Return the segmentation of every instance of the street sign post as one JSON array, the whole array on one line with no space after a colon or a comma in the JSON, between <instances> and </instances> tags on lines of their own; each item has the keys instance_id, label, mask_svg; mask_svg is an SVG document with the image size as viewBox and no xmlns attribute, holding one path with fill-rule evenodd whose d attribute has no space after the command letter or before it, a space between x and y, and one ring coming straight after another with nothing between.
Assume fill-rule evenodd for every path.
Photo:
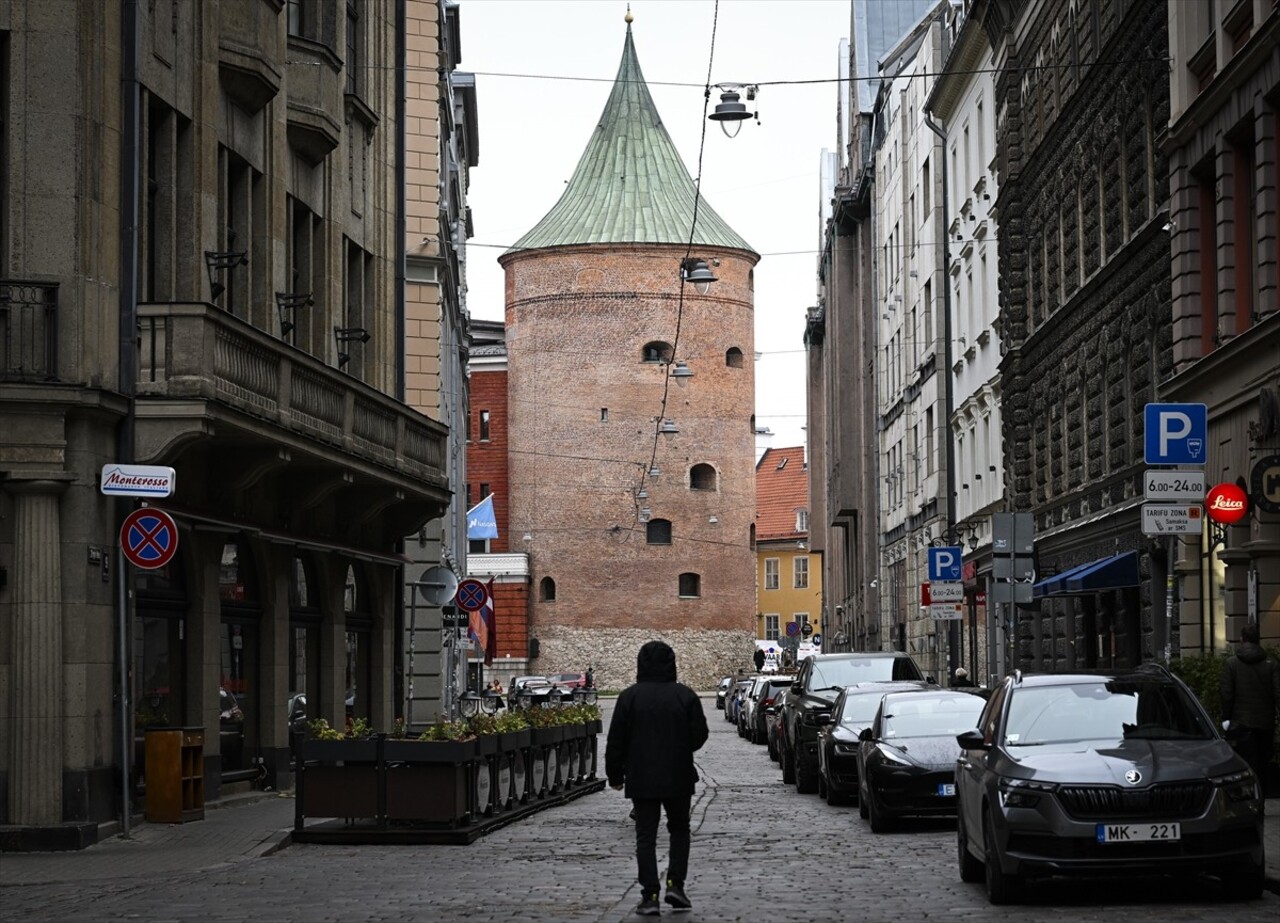
<instances>
[{"instance_id":1,"label":"street sign post","mask_svg":"<svg viewBox=\"0 0 1280 923\"><path fill-rule=\"evenodd\" d=\"M486 586L478 580L469 578L459 582L454 598L457 606L468 612L480 611L488 600L488 592Z\"/></svg>"},{"instance_id":2,"label":"street sign post","mask_svg":"<svg viewBox=\"0 0 1280 923\"><path fill-rule=\"evenodd\" d=\"M1144 448L1145 464L1153 465L1205 464L1208 438L1207 417L1207 404L1175 404L1147 403L1144 412Z\"/></svg>"},{"instance_id":3,"label":"street sign post","mask_svg":"<svg viewBox=\"0 0 1280 923\"><path fill-rule=\"evenodd\" d=\"M131 564L142 569L154 569L162 567L171 561L176 553L178 542L178 530L175 522L165 511L149 508L143 508L132 512L126 516L120 531L120 541L124 556Z\"/></svg>"},{"instance_id":4,"label":"street sign post","mask_svg":"<svg viewBox=\"0 0 1280 923\"><path fill-rule=\"evenodd\" d=\"M939 620L960 620L963 616L963 608L961 604L957 603L942 603L935 601L930 605L930 614L931 618Z\"/></svg>"},{"instance_id":5,"label":"street sign post","mask_svg":"<svg viewBox=\"0 0 1280 923\"><path fill-rule=\"evenodd\" d=\"M964 594L964 586L962 582L956 581L934 581L929 584L930 603L945 603L952 604L962 602Z\"/></svg>"},{"instance_id":6,"label":"street sign post","mask_svg":"<svg viewBox=\"0 0 1280 923\"><path fill-rule=\"evenodd\" d=\"M1144 487L1144 499L1150 501L1193 503L1201 502L1206 492L1206 478L1203 470L1184 470L1152 469L1145 472Z\"/></svg>"},{"instance_id":7,"label":"street sign post","mask_svg":"<svg viewBox=\"0 0 1280 923\"><path fill-rule=\"evenodd\" d=\"M1201 504L1179 504L1147 503L1142 506L1142 534L1150 536L1160 535L1199 534L1201 530L1202 516L1203 510Z\"/></svg>"},{"instance_id":8,"label":"street sign post","mask_svg":"<svg viewBox=\"0 0 1280 923\"><path fill-rule=\"evenodd\" d=\"M786 624L785 632L788 637L797 637L800 633L800 623L793 621L791 621Z\"/></svg>"},{"instance_id":9,"label":"street sign post","mask_svg":"<svg viewBox=\"0 0 1280 923\"><path fill-rule=\"evenodd\" d=\"M958 581L962 579L963 549L957 546L929 547L928 552L928 578L931 582L940 581Z\"/></svg>"}]
</instances>

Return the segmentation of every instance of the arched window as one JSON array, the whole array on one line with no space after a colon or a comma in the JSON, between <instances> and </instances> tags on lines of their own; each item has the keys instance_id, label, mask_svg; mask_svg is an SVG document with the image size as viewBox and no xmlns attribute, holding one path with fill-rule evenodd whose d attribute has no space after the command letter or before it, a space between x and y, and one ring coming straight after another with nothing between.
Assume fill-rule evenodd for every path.
<instances>
[{"instance_id":1,"label":"arched window","mask_svg":"<svg viewBox=\"0 0 1280 923\"><path fill-rule=\"evenodd\" d=\"M743 368L743 352L737 347L731 347L726 351L725 358L726 366L734 368Z\"/></svg>"},{"instance_id":2,"label":"arched window","mask_svg":"<svg viewBox=\"0 0 1280 923\"><path fill-rule=\"evenodd\" d=\"M543 577L540 583L540 600L549 602L556 600L556 583L554 579L550 577Z\"/></svg>"},{"instance_id":3,"label":"arched window","mask_svg":"<svg viewBox=\"0 0 1280 923\"><path fill-rule=\"evenodd\" d=\"M662 341L652 341L644 345L642 352L642 362L655 363L670 362L672 354L672 348L670 344Z\"/></svg>"},{"instance_id":4,"label":"arched window","mask_svg":"<svg viewBox=\"0 0 1280 923\"><path fill-rule=\"evenodd\" d=\"M686 572L679 575L679 596L683 598L696 598L700 597L700 575L692 572Z\"/></svg>"},{"instance_id":5,"label":"arched window","mask_svg":"<svg viewBox=\"0 0 1280 923\"><path fill-rule=\"evenodd\" d=\"M690 480L689 485L691 490L713 491L717 489L717 477L715 469L710 464L700 463L693 466L690 470Z\"/></svg>"},{"instance_id":6,"label":"arched window","mask_svg":"<svg viewBox=\"0 0 1280 923\"><path fill-rule=\"evenodd\" d=\"M672 531L670 519L651 519L646 525L646 536L648 544L655 544L670 545L672 540Z\"/></svg>"},{"instance_id":7,"label":"arched window","mask_svg":"<svg viewBox=\"0 0 1280 923\"><path fill-rule=\"evenodd\" d=\"M752 550L756 550L756 526L753 522L749 527L749 546Z\"/></svg>"}]
</instances>

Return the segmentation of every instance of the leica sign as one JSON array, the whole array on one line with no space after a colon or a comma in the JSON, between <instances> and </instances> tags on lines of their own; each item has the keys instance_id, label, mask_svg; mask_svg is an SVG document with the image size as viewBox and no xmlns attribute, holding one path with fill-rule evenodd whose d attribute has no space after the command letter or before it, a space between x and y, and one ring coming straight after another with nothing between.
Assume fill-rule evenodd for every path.
<instances>
[{"instance_id":1,"label":"leica sign","mask_svg":"<svg viewBox=\"0 0 1280 923\"><path fill-rule=\"evenodd\" d=\"M105 495L147 497L169 497L176 487L176 474L172 467L109 464L103 466L101 473L101 493Z\"/></svg>"},{"instance_id":2,"label":"leica sign","mask_svg":"<svg viewBox=\"0 0 1280 923\"><path fill-rule=\"evenodd\" d=\"M1243 489L1232 483L1223 483L1212 488L1206 498L1206 512L1210 519L1220 524L1233 524L1245 517L1247 510L1247 496Z\"/></svg>"}]
</instances>

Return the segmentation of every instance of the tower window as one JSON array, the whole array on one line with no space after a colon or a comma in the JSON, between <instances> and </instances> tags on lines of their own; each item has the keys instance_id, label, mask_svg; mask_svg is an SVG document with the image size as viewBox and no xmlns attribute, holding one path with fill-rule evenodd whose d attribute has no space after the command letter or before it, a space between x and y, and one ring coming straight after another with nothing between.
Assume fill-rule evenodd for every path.
<instances>
[{"instance_id":1,"label":"tower window","mask_svg":"<svg viewBox=\"0 0 1280 923\"><path fill-rule=\"evenodd\" d=\"M700 597L700 575L692 572L687 572L679 575L679 596L683 598L696 598Z\"/></svg>"},{"instance_id":2,"label":"tower window","mask_svg":"<svg viewBox=\"0 0 1280 923\"><path fill-rule=\"evenodd\" d=\"M701 463L693 466L690 470L690 490L716 491L717 487L717 478L715 469L710 465L705 463Z\"/></svg>"},{"instance_id":3,"label":"tower window","mask_svg":"<svg viewBox=\"0 0 1280 923\"><path fill-rule=\"evenodd\" d=\"M556 583L552 577L543 577L540 583L540 600L548 602L555 601L557 592Z\"/></svg>"},{"instance_id":4,"label":"tower window","mask_svg":"<svg viewBox=\"0 0 1280 923\"><path fill-rule=\"evenodd\" d=\"M672 348L670 344L662 341L652 341L644 345L642 352L642 361L648 363L662 363L671 361L672 352Z\"/></svg>"},{"instance_id":5,"label":"tower window","mask_svg":"<svg viewBox=\"0 0 1280 923\"><path fill-rule=\"evenodd\" d=\"M670 519L650 519L646 525L646 539L648 544L670 545L672 541L672 529Z\"/></svg>"},{"instance_id":6,"label":"tower window","mask_svg":"<svg viewBox=\"0 0 1280 923\"><path fill-rule=\"evenodd\" d=\"M742 350L736 347L731 347L726 351L725 358L726 366L734 368L742 368L744 363L743 353Z\"/></svg>"}]
</instances>

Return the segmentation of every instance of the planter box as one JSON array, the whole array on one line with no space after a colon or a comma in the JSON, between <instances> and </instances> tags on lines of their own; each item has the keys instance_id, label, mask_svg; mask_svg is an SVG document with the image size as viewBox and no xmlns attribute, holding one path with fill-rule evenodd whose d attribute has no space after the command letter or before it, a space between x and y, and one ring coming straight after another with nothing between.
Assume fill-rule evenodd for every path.
<instances>
[{"instance_id":1,"label":"planter box","mask_svg":"<svg viewBox=\"0 0 1280 923\"><path fill-rule=\"evenodd\" d=\"M317 761L327 763L372 763L377 761L377 748L379 741L373 738L357 740L339 740L335 741L312 739L303 740L301 746L301 758L305 761Z\"/></svg>"},{"instance_id":2,"label":"planter box","mask_svg":"<svg viewBox=\"0 0 1280 923\"><path fill-rule=\"evenodd\" d=\"M431 741L388 739L384 741L384 760L389 762L460 764L474 760L477 753L476 741Z\"/></svg>"},{"instance_id":3,"label":"planter box","mask_svg":"<svg viewBox=\"0 0 1280 923\"><path fill-rule=\"evenodd\" d=\"M598 719L586 722L586 733L589 735L593 735L602 732L603 728L602 720Z\"/></svg>"},{"instance_id":4,"label":"planter box","mask_svg":"<svg viewBox=\"0 0 1280 923\"><path fill-rule=\"evenodd\" d=\"M525 729L518 731L502 733L498 735L499 749L503 752L523 749L531 745L532 739L532 729Z\"/></svg>"},{"instance_id":5,"label":"planter box","mask_svg":"<svg viewBox=\"0 0 1280 923\"><path fill-rule=\"evenodd\" d=\"M376 765L311 765L302 767L300 813L309 817L369 818L377 816L378 771Z\"/></svg>"},{"instance_id":6,"label":"planter box","mask_svg":"<svg viewBox=\"0 0 1280 923\"><path fill-rule=\"evenodd\" d=\"M467 820L470 814L468 782L476 764L462 763L412 763L385 767L386 791L386 819L391 820L415 820L457 825Z\"/></svg>"},{"instance_id":7,"label":"planter box","mask_svg":"<svg viewBox=\"0 0 1280 923\"><path fill-rule=\"evenodd\" d=\"M540 728L532 728L532 741L535 746L545 746L557 744L564 739L564 727L560 726Z\"/></svg>"}]
</instances>

